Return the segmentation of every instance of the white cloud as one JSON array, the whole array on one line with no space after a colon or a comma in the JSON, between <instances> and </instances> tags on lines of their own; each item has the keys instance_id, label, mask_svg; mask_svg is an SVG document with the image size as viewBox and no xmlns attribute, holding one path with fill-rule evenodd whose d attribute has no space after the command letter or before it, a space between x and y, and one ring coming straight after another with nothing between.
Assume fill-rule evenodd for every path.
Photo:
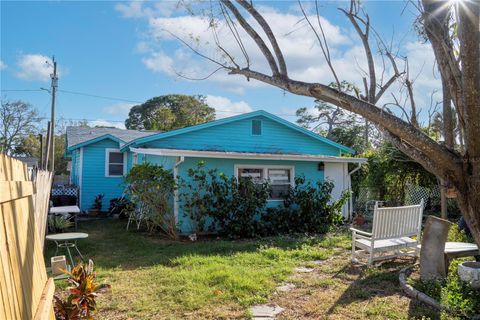
<instances>
[{"instance_id":1,"label":"white cloud","mask_svg":"<svg viewBox=\"0 0 480 320\"><path fill-rule=\"evenodd\" d=\"M3 70L7 68L7 66L4 62L0 60L0 70Z\"/></svg>"},{"instance_id":2,"label":"white cloud","mask_svg":"<svg viewBox=\"0 0 480 320\"><path fill-rule=\"evenodd\" d=\"M126 4L122 3L115 4L115 9L121 13L123 17L128 18L142 18L156 16L163 16L167 17L173 14L173 13L177 7L177 1L164 1L156 3L150 6L144 6L144 1L131 1Z\"/></svg>"},{"instance_id":3,"label":"white cloud","mask_svg":"<svg viewBox=\"0 0 480 320\"><path fill-rule=\"evenodd\" d=\"M201 15L180 14L166 17L154 13L145 17L150 38L143 41L141 47L149 49L144 51L143 63L150 70L172 77L178 77L178 72L187 77L199 79L205 77L218 67L197 55L174 37L170 32L182 39L207 56L219 61L230 63L226 55L217 49L209 20ZM290 77L297 80L310 82L331 83L334 78L324 58L317 39L299 10L280 11L264 3L256 6L271 26L284 55ZM319 17L329 46L332 63L340 80L347 80L363 90L364 71L368 70L364 49L352 26L346 29L334 24L324 17ZM433 53L429 44L413 41L400 44L399 57L409 56L410 77L415 80L414 92L418 107L425 113L430 105L430 94L435 90L440 89ZM222 70L206 79L224 90L238 94L242 94L248 90L269 87L255 80L247 81L243 76L233 76ZM251 38L239 27L240 37L247 52L251 69L271 74L266 60ZM246 66L245 59L236 41L227 25L220 21L217 26L217 33L221 46L235 57L235 61L242 67ZM392 74L392 69L387 58L385 72L381 72L383 63L378 54L374 58L376 62L377 79L383 78L384 83ZM398 95L402 94L402 86L395 84L386 92L380 103L392 102L392 92ZM310 20L318 30L317 19L312 6L306 3L305 8ZM255 20L247 15L247 19L257 30L261 30ZM403 71L403 61L399 59L399 69ZM377 53L376 45L372 42L372 49ZM262 38L266 39L265 35L261 33ZM146 2L142 10L146 10Z\"/></svg>"},{"instance_id":4,"label":"white cloud","mask_svg":"<svg viewBox=\"0 0 480 320\"><path fill-rule=\"evenodd\" d=\"M206 95L206 101L209 106L216 109L216 118L219 119L236 115L253 111L249 104L244 101L234 102L229 99L225 97L220 96Z\"/></svg>"},{"instance_id":5,"label":"white cloud","mask_svg":"<svg viewBox=\"0 0 480 320\"><path fill-rule=\"evenodd\" d=\"M174 60L168 55L161 51L154 53L147 58L142 59L142 61L146 67L152 71L167 74L165 75L173 76L175 75Z\"/></svg>"},{"instance_id":6,"label":"white cloud","mask_svg":"<svg viewBox=\"0 0 480 320\"><path fill-rule=\"evenodd\" d=\"M98 120L93 120L88 122L89 126L98 126L111 127L115 127L121 129L125 129L125 126L123 122L114 122L106 120L100 119L96 119Z\"/></svg>"},{"instance_id":7,"label":"white cloud","mask_svg":"<svg viewBox=\"0 0 480 320\"><path fill-rule=\"evenodd\" d=\"M214 36L210 27L210 21L201 15L183 15L167 17L155 15L147 15L149 40L141 42L139 51L150 52L142 60L146 67L150 70L174 77L179 73L187 77L197 79L204 78L218 67L195 54L178 41L170 32L189 43L206 55L220 61L229 62L224 54L216 48ZM259 8L267 21L269 21L283 51L291 75L303 74L311 65L318 65L321 60L322 54L315 37L310 28L304 21L299 23L302 19L301 13L295 12L282 13L269 6L260 6ZM207 79L221 85L223 89L237 93L243 93L248 88L258 88L265 85L254 80L247 82L243 76L232 76L221 70ZM339 52L334 47L351 44L351 40L339 27L334 25L322 16L320 19L328 41L331 46L331 54L335 56ZM217 30L221 45L234 56L236 60L241 66L245 66L245 59L236 41L227 25L220 21ZM269 73L268 64L254 42L239 28L240 33L249 56L250 63L253 69ZM173 44L177 49L166 51L166 44ZM319 74L323 78L330 77L328 70ZM252 25L256 24L255 20L249 16L249 21ZM310 16L311 19L316 21L316 16Z\"/></svg>"},{"instance_id":8,"label":"white cloud","mask_svg":"<svg viewBox=\"0 0 480 320\"><path fill-rule=\"evenodd\" d=\"M24 80L35 81L46 81L50 80L50 75L53 71L53 64L51 59L47 56L40 54L23 54L18 58L17 65L18 69L16 73L17 77Z\"/></svg>"},{"instance_id":9,"label":"white cloud","mask_svg":"<svg viewBox=\"0 0 480 320\"><path fill-rule=\"evenodd\" d=\"M135 104L131 103L126 103L120 102L122 103L118 103L111 105L107 106L103 108L103 112L109 114L121 116L127 116L130 110Z\"/></svg>"}]
</instances>

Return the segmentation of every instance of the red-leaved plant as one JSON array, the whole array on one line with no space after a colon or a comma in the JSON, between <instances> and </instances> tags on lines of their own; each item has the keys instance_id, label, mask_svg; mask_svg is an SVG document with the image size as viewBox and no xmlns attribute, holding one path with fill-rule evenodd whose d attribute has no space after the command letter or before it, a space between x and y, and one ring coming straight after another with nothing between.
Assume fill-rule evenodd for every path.
<instances>
[{"instance_id":1,"label":"red-leaved plant","mask_svg":"<svg viewBox=\"0 0 480 320\"><path fill-rule=\"evenodd\" d=\"M71 285L67 288L68 296L65 300L59 295L54 295L54 304L55 318L58 320L70 320L93 319L93 314L96 310L96 301L97 293L103 292L110 289L110 285L106 284L97 285L95 282L96 274L93 270L93 261L90 259L88 265L81 263L73 268L71 272L65 271L65 272L69 277L67 281Z\"/></svg>"}]
</instances>

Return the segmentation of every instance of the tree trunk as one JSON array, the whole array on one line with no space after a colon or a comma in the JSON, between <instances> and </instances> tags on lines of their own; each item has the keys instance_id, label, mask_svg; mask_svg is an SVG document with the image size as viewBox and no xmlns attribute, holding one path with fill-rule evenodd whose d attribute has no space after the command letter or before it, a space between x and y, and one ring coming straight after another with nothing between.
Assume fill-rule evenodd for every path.
<instances>
[{"instance_id":1,"label":"tree trunk","mask_svg":"<svg viewBox=\"0 0 480 320\"><path fill-rule=\"evenodd\" d=\"M447 219L448 215L447 204L447 184L445 180L440 178L439 180L438 178L439 183L441 199L441 215L442 219Z\"/></svg>"},{"instance_id":2,"label":"tree trunk","mask_svg":"<svg viewBox=\"0 0 480 320\"><path fill-rule=\"evenodd\" d=\"M480 176L469 176L465 175L464 180L465 178L464 188L457 189L457 201L460 209L474 238L475 242L480 246Z\"/></svg>"}]
</instances>

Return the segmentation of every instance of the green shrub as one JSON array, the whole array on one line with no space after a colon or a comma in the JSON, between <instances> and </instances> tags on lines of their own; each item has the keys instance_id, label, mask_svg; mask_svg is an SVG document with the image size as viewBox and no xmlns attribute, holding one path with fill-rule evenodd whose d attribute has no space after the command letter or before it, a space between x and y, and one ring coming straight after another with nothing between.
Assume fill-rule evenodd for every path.
<instances>
[{"instance_id":1,"label":"green shrub","mask_svg":"<svg viewBox=\"0 0 480 320\"><path fill-rule=\"evenodd\" d=\"M449 311L444 314L441 319L451 319L454 314L455 319L471 319L472 317L480 314L480 290L473 289L469 284L462 281L457 274L458 266L464 259L456 259L450 264L447 279L425 281L409 279L409 283L419 290L446 306Z\"/></svg>"},{"instance_id":2,"label":"green shrub","mask_svg":"<svg viewBox=\"0 0 480 320\"><path fill-rule=\"evenodd\" d=\"M284 206L279 208L270 208L261 216L262 234L269 235L295 233L325 233L333 226L343 222L343 217L340 210L349 198L349 193L344 192L339 200L334 201L331 194L334 186L332 182L318 182L314 184L303 177L295 177L295 187L291 188L287 197L284 201Z\"/></svg>"},{"instance_id":3,"label":"green shrub","mask_svg":"<svg viewBox=\"0 0 480 320\"><path fill-rule=\"evenodd\" d=\"M265 208L268 199L270 187L268 183L256 184L252 179L228 177L216 169L205 170L205 162L198 162L197 168L188 170L188 181L182 181L180 197L185 219L187 217L192 223L192 231L196 232L203 231L217 231L230 237L252 237L257 235L258 225L257 218Z\"/></svg>"},{"instance_id":4,"label":"green shrub","mask_svg":"<svg viewBox=\"0 0 480 320\"><path fill-rule=\"evenodd\" d=\"M453 242L471 242L471 239L469 239L464 230L460 230L456 224L451 226L448 235L448 241Z\"/></svg>"},{"instance_id":5,"label":"green shrub","mask_svg":"<svg viewBox=\"0 0 480 320\"><path fill-rule=\"evenodd\" d=\"M171 170L167 170L160 166L148 163L143 163L134 166L125 177L124 181L126 185L126 193L137 208L142 208L142 221L145 221L148 231L151 232L159 231L171 238L177 238L177 228L172 206L173 202L173 193L176 187L176 183ZM134 211L130 213L136 215L138 211Z\"/></svg>"},{"instance_id":6,"label":"green shrub","mask_svg":"<svg viewBox=\"0 0 480 320\"><path fill-rule=\"evenodd\" d=\"M127 199L122 197L123 198L112 198L110 201L109 213L112 214L118 214L120 218L124 218L128 217L130 213L134 211L135 207L135 206L131 201Z\"/></svg>"},{"instance_id":7,"label":"green shrub","mask_svg":"<svg viewBox=\"0 0 480 320\"><path fill-rule=\"evenodd\" d=\"M441 303L446 306L456 315L468 319L476 315L480 315L480 290L474 289L467 283L460 279L457 272L458 266L463 260L455 260L450 264L448 276L446 282L441 291Z\"/></svg>"}]
</instances>

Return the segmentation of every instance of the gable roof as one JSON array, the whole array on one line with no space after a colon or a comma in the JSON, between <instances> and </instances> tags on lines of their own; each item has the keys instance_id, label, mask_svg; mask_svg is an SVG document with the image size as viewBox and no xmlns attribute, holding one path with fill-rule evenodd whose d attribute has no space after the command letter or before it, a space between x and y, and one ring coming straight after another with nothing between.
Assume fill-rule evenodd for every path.
<instances>
[{"instance_id":1,"label":"gable roof","mask_svg":"<svg viewBox=\"0 0 480 320\"><path fill-rule=\"evenodd\" d=\"M354 154L355 150L335 142L311 131L294 124L284 119L262 110L252 112L230 117L212 121L171 131L153 134L148 136L138 138L127 143L121 148L123 152L130 146L136 146L153 141L162 139L178 135L212 127L250 118L258 116L263 116L271 120L286 126L290 128L313 138L327 144L340 149L345 153Z\"/></svg>"},{"instance_id":2,"label":"gable roof","mask_svg":"<svg viewBox=\"0 0 480 320\"><path fill-rule=\"evenodd\" d=\"M94 128L74 126L70 126L66 128L66 137L67 143L66 148L70 151L86 145L106 139L110 139L122 143L127 143L136 139L159 133L156 131L145 131L129 130L114 128Z\"/></svg>"}]
</instances>

